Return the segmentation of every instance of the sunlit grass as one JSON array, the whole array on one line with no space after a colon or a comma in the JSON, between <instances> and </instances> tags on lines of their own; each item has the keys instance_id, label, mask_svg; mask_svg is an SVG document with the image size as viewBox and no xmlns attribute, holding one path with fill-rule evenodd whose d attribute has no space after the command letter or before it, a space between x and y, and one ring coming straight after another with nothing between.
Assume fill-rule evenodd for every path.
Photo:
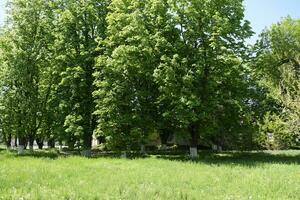
<instances>
[{"instance_id":1,"label":"sunlit grass","mask_svg":"<svg viewBox=\"0 0 300 200\"><path fill-rule=\"evenodd\" d=\"M107 158L95 158L89 159L76 156L70 156L66 157L58 156L54 153L36 153L34 157L30 155L26 156L18 156L14 153L4 151L0 151L0 199L295 199L300 200L300 151L255 153L228 153L216 154L208 152L201 153L199 160L191 162L184 156L151 156L147 158L133 159Z\"/></svg>"}]
</instances>

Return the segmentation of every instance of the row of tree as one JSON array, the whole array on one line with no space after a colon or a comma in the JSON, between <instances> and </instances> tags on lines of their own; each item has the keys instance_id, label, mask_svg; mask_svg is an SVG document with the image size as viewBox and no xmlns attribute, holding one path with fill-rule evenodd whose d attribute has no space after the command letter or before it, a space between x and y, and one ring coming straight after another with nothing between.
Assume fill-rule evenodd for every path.
<instances>
[{"instance_id":1,"label":"row of tree","mask_svg":"<svg viewBox=\"0 0 300 200\"><path fill-rule=\"evenodd\" d=\"M300 115L299 93L300 47L300 21L288 18L263 33L260 41L254 46L247 46L245 40L253 34L249 22L244 19L243 0L76 0L53 0L49 1L31 0L9 0L8 5L8 16L6 25L1 28L0 49L0 116L1 136L9 147L12 137L18 138L19 145L22 149L28 143L32 149L35 140L41 149L46 139L49 146L54 147L55 142L65 143L71 148L80 147L89 155L93 135L104 136L108 148L130 150L148 143L150 135L158 134L163 145L170 135L180 135L189 138L192 156L196 156L198 144L205 145L216 144L228 149L285 148L296 146L299 139Z\"/></svg>"}]
</instances>

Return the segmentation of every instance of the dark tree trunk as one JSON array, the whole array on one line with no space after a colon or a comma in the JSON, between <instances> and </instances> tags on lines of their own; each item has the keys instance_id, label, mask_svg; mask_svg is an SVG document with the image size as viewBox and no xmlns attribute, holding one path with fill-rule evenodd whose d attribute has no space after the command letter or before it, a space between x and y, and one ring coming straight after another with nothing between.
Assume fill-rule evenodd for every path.
<instances>
[{"instance_id":1,"label":"dark tree trunk","mask_svg":"<svg viewBox=\"0 0 300 200\"><path fill-rule=\"evenodd\" d=\"M28 145L28 141L27 138L25 138L24 149L27 149Z\"/></svg>"},{"instance_id":2,"label":"dark tree trunk","mask_svg":"<svg viewBox=\"0 0 300 200\"><path fill-rule=\"evenodd\" d=\"M10 134L6 135L5 142L7 149L11 149L11 146L12 136L13 135Z\"/></svg>"},{"instance_id":3,"label":"dark tree trunk","mask_svg":"<svg viewBox=\"0 0 300 200\"><path fill-rule=\"evenodd\" d=\"M92 133L87 132L87 133L84 134L83 139L83 148L86 150L91 149L92 143Z\"/></svg>"},{"instance_id":4,"label":"dark tree trunk","mask_svg":"<svg viewBox=\"0 0 300 200\"><path fill-rule=\"evenodd\" d=\"M47 144L48 144L48 148L55 148L55 139L53 138L49 138Z\"/></svg>"},{"instance_id":5,"label":"dark tree trunk","mask_svg":"<svg viewBox=\"0 0 300 200\"><path fill-rule=\"evenodd\" d=\"M198 136L199 138L198 132L199 130L198 125L194 124L192 124L191 126L190 124L189 130L191 138L190 141L190 150L191 158L194 159L198 157L198 152L197 154L198 148L197 150L198 142Z\"/></svg>"},{"instance_id":6,"label":"dark tree trunk","mask_svg":"<svg viewBox=\"0 0 300 200\"><path fill-rule=\"evenodd\" d=\"M14 145L16 148L18 145L18 138L19 137L15 136Z\"/></svg>"},{"instance_id":7,"label":"dark tree trunk","mask_svg":"<svg viewBox=\"0 0 300 200\"><path fill-rule=\"evenodd\" d=\"M161 143L162 147L162 149L165 149L166 148L168 139L170 135L170 131L167 129L162 129L160 132L159 136L160 136Z\"/></svg>"},{"instance_id":8,"label":"dark tree trunk","mask_svg":"<svg viewBox=\"0 0 300 200\"><path fill-rule=\"evenodd\" d=\"M191 125L189 129L191 135L190 144L191 147L197 147L198 145L198 127L195 125Z\"/></svg>"},{"instance_id":9,"label":"dark tree trunk","mask_svg":"<svg viewBox=\"0 0 300 200\"><path fill-rule=\"evenodd\" d=\"M94 55L89 55L92 56L87 59L86 60L84 64L85 66L85 75L86 91L85 95L86 101L84 104L84 119L85 129L83 137L83 150L82 155L89 157L90 157L91 153L92 143L93 131L95 127L96 123L95 117L93 115L93 111L95 106L94 103L93 93L94 87L93 82L94 84L94 79L93 75L94 69L95 64ZM84 49L89 50L91 42L93 43L93 39L89 36L90 29L89 25L88 27L87 25L83 31L84 41L83 47L84 45Z\"/></svg>"},{"instance_id":10,"label":"dark tree trunk","mask_svg":"<svg viewBox=\"0 0 300 200\"><path fill-rule=\"evenodd\" d=\"M33 149L34 143L34 135L32 134L30 134L28 138L29 142L29 148L32 152Z\"/></svg>"},{"instance_id":11,"label":"dark tree trunk","mask_svg":"<svg viewBox=\"0 0 300 200\"><path fill-rule=\"evenodd\" d=\"M88 130L84 133L83 140L83 148L81 152L81 155L85 157L91 157L91 153L92 141L92 131ZM90 128L91 127L87 128L90 129Z\"/></svg>"},{"instance_id":12,"label":"dark tree trunk","mask_svg":"<svg viewBox=\"0 0 300 200\"><path fill-rule=\"evenodd\" d=\"M70 150L74 150L75 146L75 140L71 138L67 141L67 145Z\"/></svg>"},{"instance_id":13,"label":"dark tree trunk","mask_svg":"<svg viewBox=\"0 0 300 200\"><path fill-rule=\"evenodd\" d=\"M44 140L38 137L36 138L36 142L37 144L39 149L43 149L44 141Z\"/></svg>"},{"instance_id":14,"label":"dark tree trunk","mask_svg":"<svg viewBox=\"0 0 300 200\"><path fill-rule=\"evenodd\" d=\"M86 118L87 124L86 129L83 136L83 149L81 153L81 155L87 157L91 157L92 140L93 138L93 119L94 121L91 109L91 107L90 107L88 108L87 109ZM91 101L89 106L90 106L94 103Z\"/></svg>"},{"instance_id":15,"label":"dark tree trunk","mask_svg":"<svg viewBox=\"0 0 300 200\"><path fill-rule=\"evenodd\" d=\"M22 136L19 136L18 139L19 143L19 147L20 145L24 146L24 149L26 145L27 147L27 142L26 137Z\"/></svg>"},{"instance_id":16,"label":"dark tree trunk","mask_svg":"<svg viewBox=\"0 0 300 200\"><path fill-rule=\"evenodd\" d=\"M92 115L94 106L92 90L93 92L93 78L92 73L93 75L93 69L94 61L91 61L87 63L86 72L86 83L87 87L86 94L86 99L87 101L85 105L85 129L83 137L83 148L82 155L88 157L92 156L91 155L92 142L93 132L95 124L95 120L93 114Z\"/></svg>"},{"instance_id":17,"label":"dark tree trunk","mask_svg":"<svg viewBox=\"0 0 300 200\"><path fill-rule=\"evenodd\" d=\"M18 137L19 141L18 150L18 154L24 154L24 150L26 149L27 143L26 137L22 136L20 136Z\"/></svg>"}]
</instances>

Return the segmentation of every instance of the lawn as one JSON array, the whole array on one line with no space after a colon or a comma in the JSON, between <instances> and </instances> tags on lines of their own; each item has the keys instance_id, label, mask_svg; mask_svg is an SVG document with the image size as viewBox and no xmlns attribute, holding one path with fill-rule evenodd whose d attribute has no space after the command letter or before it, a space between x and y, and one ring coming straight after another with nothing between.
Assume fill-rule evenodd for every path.
<instances>
[{"instance_id":1,"label":"lawn","mask_svg":"<svg viewBox=\"0 0 300 200\"><path fill-rule=\"evenodd\" d=\"M163 155L154 155L144 158L129 159L108 157L84 158L77 156L63 156L48 152L39 152L24 156L18 156L13 152L2 150L0 154L0 199L148 199L201 199L205 200L214 199L276 199L280 200L293 199L300 200L300 151L254 152L243 153L233 152L221 153L201 152L198 160L190 161L183 155L179 156Z\"/></svg>"}]
</instances>

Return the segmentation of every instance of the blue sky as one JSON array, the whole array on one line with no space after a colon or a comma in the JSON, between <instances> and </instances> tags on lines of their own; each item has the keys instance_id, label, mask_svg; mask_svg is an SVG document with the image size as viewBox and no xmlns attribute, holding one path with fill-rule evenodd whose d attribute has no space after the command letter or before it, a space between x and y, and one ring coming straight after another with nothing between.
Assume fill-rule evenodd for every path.
<instances>
[{"instance_id":1,"label":"blue sky","mask_svg":"<svg viewBox=\"0 0 300 200\"><path fill-rule=\"evenodd\" d=\"M265 27L277 22L283 17L288 16L288 15L295 19L300 18L300 0L245 0L246 15L246 19L250 21L253 29L256 33L256 35L251 38L250 42L253 43L257 38L258 34L262 32L262 31Z\"/></svg>"},{"instance_id":2,"label":"blue sky","mask_svg":"<svg viewBox=\"0 0 300 200\"><path fill-rule=\"evenodd\" d=\"M257 36L265 27L277 22L283 17L289 15L293 18L300 18L300 0L245 0L246 13L246 18L250 21L254 31L257 33L254 37L249 40L252 44L257 38ZM5 0L0 0L0 23L3 23L5 14L4 4L5 6Z\"/></svg>"},{"instance_id":3,"label":"blue sky","mask_svg":"<svg viewBox=\"0 0 300 200\"><path fill-rule=\"evenodd\" d=\"M0 24L3 23L4 18L5 14L5 7L4 9L5 4L5 0L0 0Z\"/></svg>"}]
</instances>

